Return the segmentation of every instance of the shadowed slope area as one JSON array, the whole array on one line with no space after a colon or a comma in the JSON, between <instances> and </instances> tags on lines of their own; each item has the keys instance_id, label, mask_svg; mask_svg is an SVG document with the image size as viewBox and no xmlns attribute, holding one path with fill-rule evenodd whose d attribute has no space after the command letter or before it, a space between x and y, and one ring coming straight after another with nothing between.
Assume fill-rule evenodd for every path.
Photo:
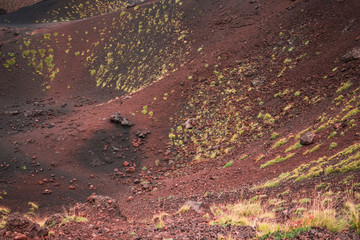
<instances>
[{"instance_id":1,"label":"shadowed slope area","mask_svg":"<svg viewBox=\"0 0 360 240\"><path fill-rule=\"evenodd\" d=\"M5 23L11 24L18 23L37 23L60 22L86 18L109 13L124 9L127 7L133 7L137 4L141 4L147 1L142 0L88 0L46 0L34 2L34 5L28 6L22 3L12 3L14 5L27 6L9 14L0 17L0 22L4 24ZM8 2L5 7L12 4Z\"/></svg>"}]
</instances>

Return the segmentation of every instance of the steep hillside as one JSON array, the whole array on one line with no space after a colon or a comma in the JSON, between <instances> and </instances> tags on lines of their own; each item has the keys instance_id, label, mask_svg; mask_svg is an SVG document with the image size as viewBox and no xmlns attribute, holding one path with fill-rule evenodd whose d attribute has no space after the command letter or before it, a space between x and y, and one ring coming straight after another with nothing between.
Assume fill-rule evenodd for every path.
<instances>
[{"instance_id":1,"label":"steep hillside","mask_svg":"<svg viewBox=\"0 0 360 240\"><path fill-rule=\"evenodd\" d=\"M355 0L341 1L197 1L188 0L138 1L54 1L48 0L0 17L1 29L0 144L2 161L0 173L3 235L6 239L50 235L55 239L250 239L258 238L271 239L359 239L360 193L360 128L360 81L360 2ZM30 232L31 222L45 224ZM14 212L26 213L27 219Z\"/></svg>"}]
</instances>

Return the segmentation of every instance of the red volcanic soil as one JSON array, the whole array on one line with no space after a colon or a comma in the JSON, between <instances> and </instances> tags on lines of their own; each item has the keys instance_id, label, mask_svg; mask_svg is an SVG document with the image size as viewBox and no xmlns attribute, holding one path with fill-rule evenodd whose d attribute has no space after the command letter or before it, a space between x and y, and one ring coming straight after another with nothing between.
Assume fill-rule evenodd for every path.
<instances>
[{"instance_id":1,"label":"red volcanic soil","mask_svg":"<svg viewBox=\"0 0 360 240\"><path fill-rule=\"evenodd\" d=\"M354 184L360 181L359 170L339 174L321 175L302 181L281 182L278 187L259 189L251 188L324 156L332 156L335 152L327 147L332 141L337 143L337 149L343 149L359 142L359 113L355 113L352 118L357 125L349 125L350 118L317 133L313 145L303 147L290 160L262 168L264 163L283 154L285 149L297 142L296 135L307 128L316 130L323 122L322 116L335 118L344 106L333 104L342 83L351 81L351 87L341 92L346 100L358 95L360 59L343 60L342 56L354 47L360 47L360 2L356 0L336 1L307 0L251 1L202 1L184 0L180 6L170 5L159 13L174 20L174 27L151 36L141 32L136 37L131 29L147 22L148 18L135 18L124 24L113 20L119 17L121 10L88 18L66 22L34 24L37 7L45 14L49 8L45 2L0 18L1 83L0 88L0 189L3 193L0 204L14 212L28 212L28 201L38 204L37 216L47 216L64 211L62 206L87 219L87 223L73 221L68 224L59 224L53 215L48 225L54 220L58 228L50 228L55 239L217 239L231 235L235 239L256 238L255 226L220 226L207 224L212 220L202 217L207 213L212 217L209 205L235 202L264 194L264 200L278 195L287 202L317 193L316 186L325 181L334 192L347 192L350 186L341 182L348 177ZM25 43L30 39L36 54L43 48L56 57L53 61L61 70L52 81L45 67L37 73L39 62L31 66L31 53L27 58ZM154 214L161 212L175 212L188 200L202 202L204 210L169 216L165 228L157 228L152 221ZM334 233L319 227L303 232L300 239L360 239L353 231ZM194 132L187 132L180 146L173 143L170 133L177 133L177 127L192 118ZM144 52L133 48L125 49L116 56L117 46L124 44L133 40L135 45L149 53L148 58L137 58ZM126 126L109 121L114 112L119 112L136 125ZM123 86L133 81L134 92L116 89L116 79L125 75ZM286 147L271 148L277 140L271 140L274 131L289 141ZM245 130L237 140L230 140L240 119ZM89 72L100 69L109 65L109 74L90 76ZM163 6L153 1L139 5L141 10ZM310 156L303 154L319 143L325 146ZM207 135L210 146L200 135L210 129L219 134ZM259 112L273 116L274 122L259 119ZM92 194L112 197L98 200L86 199ZM95 77L110 79L102 88ZM46 42L47 33L57 43L53 46ZM11 239L16 237L13 233L4 231L4 238ZM281 212L276 217L282 221L289 216ZM13 54L17 63L6 67ZM149 66L131 72L137 64ZM334 138L328 138L334 129L340 129ZM132 6L124 11L133 13L139 11ZM222 92L233 93L233 98L228 98ZM179 33L186 30L186 37L182 38ZM285 196L280 195L288 190L292 193ZM231 167L222 166L233 160ZM214 151L214 156L207 155L207 151ZM217 129L228 132L223 136ZM151 47L159 52L149 52ZM264 159L255 161L262 154ZM273 97L282 92L282 97Z\"/></svg>"},{"instance_id":2,"label":"red volcanic soil","mask_svg":"<svg viewBox=\"0 0 360 240\"><path fill-rule=\"evenodd\" d=\"M8 13L13 12L23 7L29 6L41 1L42 0L31 0L15 1L11 1L1 0L0 3L0 8L4 9Z\"/></svg>"}]
</instances>

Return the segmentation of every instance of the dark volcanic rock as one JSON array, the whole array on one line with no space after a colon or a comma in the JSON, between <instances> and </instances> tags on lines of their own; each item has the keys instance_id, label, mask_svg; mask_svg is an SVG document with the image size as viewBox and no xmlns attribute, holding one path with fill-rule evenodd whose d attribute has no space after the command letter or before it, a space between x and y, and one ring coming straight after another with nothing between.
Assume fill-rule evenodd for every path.
<instances>
[{"instance_id":1,"label":"dark volcanic rock","mask_svg":"<svg viewBox=\"0 0 360 240\"><path fill-rule=\"evenodd\" d=\"M2 8L0 8L0 15L4 15L7 14L7 10Z\"/></svg>"},{"instance_id":2,"label":"dark volcanic rock","mask_svg":"<svg viewBox=\"0 0 360 240\"><path fill-rule=\"evenodd\" d=\"M123 116L118 112L114 113L110 118L110 121L113 122L121 124L123 126L132 126L136 124L133 123L124 116Z\"/></svg>"},{"instance_id":3,"label":"dark volcanic rock","mask_svg":"<svg viewBox=\"0 0 360 240\"><path fill-rule=\"evenodd\" d=\"M136 136L140 138L144 138L149 134L151 133L149 130L145 129L140 129L136 132Z\"/></svg>"}]
</instances>

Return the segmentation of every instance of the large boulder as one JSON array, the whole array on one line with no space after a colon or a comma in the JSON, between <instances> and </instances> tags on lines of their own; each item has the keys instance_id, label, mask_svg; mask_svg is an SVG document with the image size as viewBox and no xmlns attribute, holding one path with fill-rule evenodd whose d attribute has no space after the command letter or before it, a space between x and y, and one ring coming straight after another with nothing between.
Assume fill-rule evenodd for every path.
<instances>
[{"instance_id":1,"label":"large boulder","mask_svg":"<svg viewBox=\"0 0 360 240\"><path fill-rule=\"evenodd\" d=\"M315 133L311 131L307 132L300 137L300 144L303 145L309 145L313 143L315 135Z\"/></svg>"}]
</instances>

